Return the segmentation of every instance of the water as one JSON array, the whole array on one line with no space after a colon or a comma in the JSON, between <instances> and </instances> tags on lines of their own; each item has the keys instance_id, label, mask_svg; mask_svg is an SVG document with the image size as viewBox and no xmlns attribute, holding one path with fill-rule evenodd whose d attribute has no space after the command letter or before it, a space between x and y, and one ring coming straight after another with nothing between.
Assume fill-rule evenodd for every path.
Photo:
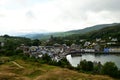
<instances>
[{"instance_id":1,"label":"water","mask_svg":"<svg viewBox=\"0 0 120 80\"><path fill-rule=\"evenodd\" d=\"M120 67L120 55L108 54L97 55L91 54L82 54L82 56L71 57L71 55L67 55L67 57L66 57L68 61L69 61L72 66L77 67L77 66L80 62L82 60L87 59L85 60L89 61L95 62L94 61L100 62L99 61L103 64L110 61L114 62L117 66L119 69Z\"/></svg>"}]
</instances>

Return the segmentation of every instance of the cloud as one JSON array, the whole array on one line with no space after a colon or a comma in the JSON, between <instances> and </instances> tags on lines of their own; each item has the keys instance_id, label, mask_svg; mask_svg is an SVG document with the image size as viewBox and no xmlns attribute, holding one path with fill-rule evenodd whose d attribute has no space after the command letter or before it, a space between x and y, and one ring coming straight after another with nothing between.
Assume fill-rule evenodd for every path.
<instances>
[{"instance_id":1,"label":"cloud","mask_svg":"<svg viewBox=\"0 0 120 80\"><path fill-rule=\"evenodd\" d=\"M94 1L92 4L89 5L93 7L90 7L94 10L99 11L104 10L115 11L119 11L120 7L119 2L120 4L120 0L107 0L103 1L99 0ZM95 6L92 5L93 3L94 5Z\"/></svg>"},{"instance_id":2,"label":"cloud","mask_svg":"<svg viewBox=\"0 0 120 80\"><path fill-rule=\"evenodd\" d=\"M120 4L119 6L120 1L118 0L103 0L105 1L97 0L0 0L0 20L1 32L36 32L49 31L53 32L58 31L66 31L75 29L79 29L84 28L87 26L92 26L92 25L108 23L120 22L120 15L119 17L120 11Z\"/></svg>"}]
</instances>

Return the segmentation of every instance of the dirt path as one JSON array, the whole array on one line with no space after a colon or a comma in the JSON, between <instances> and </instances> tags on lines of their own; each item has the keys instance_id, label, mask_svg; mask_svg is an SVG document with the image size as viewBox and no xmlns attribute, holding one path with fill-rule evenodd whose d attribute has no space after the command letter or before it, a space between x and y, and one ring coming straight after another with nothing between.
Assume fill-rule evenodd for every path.
<instances>
[{"instance_id":1,"label":"dirt path","mask_svg":"<svg viewBox=\"0 0 120 80\"><path fill-rule=\"evenodd\" d=\"M11 62L20 68L25 68L14 61Z\"/></svg>"}]
</instances>

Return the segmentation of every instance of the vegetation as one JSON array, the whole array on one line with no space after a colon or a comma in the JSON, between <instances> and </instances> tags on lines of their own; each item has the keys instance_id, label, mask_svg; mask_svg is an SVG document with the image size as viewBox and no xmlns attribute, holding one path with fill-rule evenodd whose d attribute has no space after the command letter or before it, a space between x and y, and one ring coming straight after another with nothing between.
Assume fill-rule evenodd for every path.
<instances>
[{"instance_id":1,"label":"vegetation","mask_svg":"<svg viewBox=\"0 0 120 80\"><path fill-rule=\"evenodd\" d=\"M90 61L82 60L84 61L81 61L77 68L78 71L81 71L86 73L87 71L87 73L98 74L108 75L115 78L120 78L120 72L119 74L120 71L115 64L116 63L111 62L107 62L103 65L102 66L100 62L94 65L94 63Z\"/></svg>"},{"instance_id":2,"label":"vegetation","mask_svg":"<svg viewBox=\"0 0 120 80\"><path fill-rule=\"evenodd\" d=\"M119 38L120 32L120 24L116 24L118 25L110 26L105 28L99 29L101 30L96 30L88 32L84 34L74 34L66 37L64 38L71 39L88 39L92 40L98 38L106 38L111 37L116 38L117 36L118 40L120 40L120 36Z\"/></svg>"},{"instance_id":3,"label":"vegetation","mask_svg":"<svg viewBox=\"0 0 120 80\"><path fill-rule=\"evenodd\" d=\"M120 72L119 74L120 70L119 72L118 69L116 65L114 65L116 64L112 62L108 62L104 64L102 69L102 73L108 75L112 76L110 77L115 77L120 78Z\"/></svg>"},{"instance_id":4,"label":"vegetation","mask_svg":"<svg viewBox=\"0 0 120 80\"><path fill-rule=\"evenodd\" d=\"M90 61L83 60L83 62L82 60L78 66L79 71L80 70L87 71L93 71L94 67L92 62Z\"/></svg>"},{"instance_id":5,"label":"vegetation","mask_svg":"<svg viewBox=\"0 0 120 80\"><path fill-rule=\"evenodd\" d=\"M15 56L7 57L5 58L9 58L9 61L7 61L3 64L0 65L0 80L68 80L66 79L73 80L116 80L107 76L96 75L81 73L80 71L79 73L75 71L67 69L68 68L62 68L55 66L49 65L46 63L42 64L44 63L39 62L39 60L34 58L30 58L23 55ZM22 68L20 67L18 66L22 66ZM1 59L2 57L2 56L0 57Z\"/></svg>"},{"instance_id":6,"label":"vegetation","mask_svg":"<svg viewBox=\"0 0 120 80\"><path fill-rule=\"evenodd\" d=\"M18 37L14 37L7 35L3 35L5 36L0 36L1 40L0 38L0 42L3 42L4 44L4 46L0 46L0 55L3 56L1 55L8 56L12 56L17 55L22 52L21 50L17 50L17 47L21 46L21 44L27 45L31 45L31 40L27 38Z\"/></svg>"},{"instance_id":7,"label":"vegetation","mask_svg":"<svg viewBox=\"0 0 120 80\"><path fill-rule=\"evenodd\" d=\"M80 63L77 68L71 66L69 62L68 62L66 58L64 58L57 62L52 60L51 60L50 56L49 56L46 54L42 56L44 57L37 59L33 57L31 57L31 58L26 55L23 55L21 52L17 51L20 53L16 53L16 54L12 56L6 55L2 55L0 58L0 64L1 64L0 66L5 65L6 67L6 65L11 68L10 71L10 72L20 76L23 76L29 78L34 78L38 76L43 75L44 77L44 72L46 75L48 71L49 73L49 69L50 71L55 69L56 71L57 69L55 68L59 68L62 69L60 68L61 66L64 71L64 68L69 68L66 70L70 71L68 69L74 70L80 72L89 73L91 73L87 75L90 75L95 74L99 74L108 75L115 78L120 78L119 75L120 77L120 70L118 70L117 66L113 63L112 62L108 62L106 63L102 66L100 63L94 66L93 62L84 60L80 62ZM53 74L53 77L49 77L52 79L56 78L54 79L56 80L57 78L56 76L55 78ZM3 69L3 72L9 69L10 68L6 69L7 68ZM75 79L81 79L81 77L76 76L77 78ZM72 80L75 75L69 78L71 79ZM21 75L21 73L23 73L24 71L24 74ZM15 66L19 68L18 69L16 68L15 67ZM82 73L77 73L78 75ZM9 57L4 57L4 56L8 56ZM85 78L88 79L89 79L89 77ZM64 74L68 75L67 73ZM51 71L50 73L52 74ZM59 77L61 80L60 76ZM42 71L41 69L42 67ZM88 74L84 74L86 75ZM68 76L67 77L68 79Z\"/></svg>"}]
</instances>

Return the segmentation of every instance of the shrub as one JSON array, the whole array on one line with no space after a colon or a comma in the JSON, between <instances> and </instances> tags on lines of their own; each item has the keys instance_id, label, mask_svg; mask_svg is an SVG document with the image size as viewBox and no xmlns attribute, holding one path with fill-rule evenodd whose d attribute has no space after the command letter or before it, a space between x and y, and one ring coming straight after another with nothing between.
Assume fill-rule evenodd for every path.
<instances>
[{"instance_id":1,"label":"shrub","mask_svg":"<svg viewBox=\"0 0 120 80\"><path fill-rule=\"evenodd\" d=\"M82 60L78 66L78 70L89 71L93 71L94 68L93 63L94 62L84 60L83 61Z\"/></svg>"},{"instance_id":2,"label":"shrub","mask_svg":"<svg viewBox=\"0 0 120 80\"><path fill-rule=\"evenodd\" d=\"M110 62L106 62L103 66L102 70L102 74L104 74L108 75L112 77L117 77L118 73L118 69L116 65L114 64L116 63Z\"/></svg>"}]
</instances>

